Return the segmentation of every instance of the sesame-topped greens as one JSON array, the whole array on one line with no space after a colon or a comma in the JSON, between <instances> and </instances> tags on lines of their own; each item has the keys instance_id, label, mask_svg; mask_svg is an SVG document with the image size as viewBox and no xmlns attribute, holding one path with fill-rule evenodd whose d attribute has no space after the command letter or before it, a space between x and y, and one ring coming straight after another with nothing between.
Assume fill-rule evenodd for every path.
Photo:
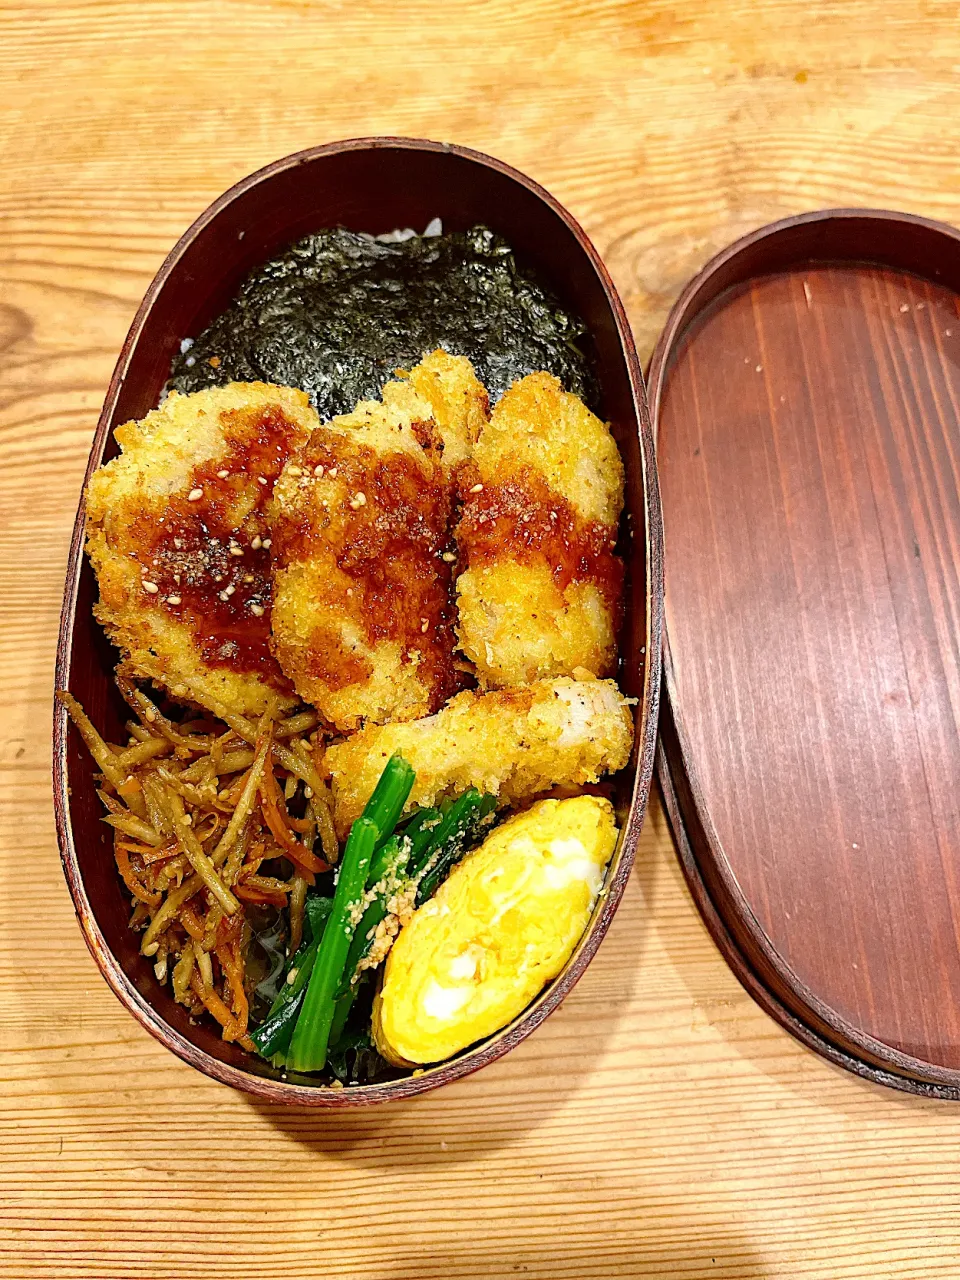
<instances>
[{"instance_id":1,"label":"sesame-topped greens","mask_svg":"<svg viewBox=\"0 0 960 1280\"><path fill-rule=\"evenodd\" d=\"M253 1034L253 1042L262 1055L297 1072L323 1071L330 1050L343 1036L363 978L383 961L402 924L411 918L415 905L431 895L492 814L495 802L472 789L449 805L445 814L438 810L423 811L412 818L400 832L395 829L415 783L414 771L398 752L390 758L362 814L352 825L340 862L334 897L322 932L291 963L287 979L289 995L282 993L263 1026Z\"/></svg>"}]
</instances>

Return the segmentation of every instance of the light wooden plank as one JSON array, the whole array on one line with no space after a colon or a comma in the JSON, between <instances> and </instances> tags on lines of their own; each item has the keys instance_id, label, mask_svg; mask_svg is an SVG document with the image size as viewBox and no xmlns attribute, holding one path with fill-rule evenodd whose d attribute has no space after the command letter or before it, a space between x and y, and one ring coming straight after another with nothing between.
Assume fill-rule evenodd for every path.
<instances>
[{"instance_id":1,"label":"light wooden plank","mask_svg":"<svg viewBox=\"0 0 960 1280\"><path fill-rule=\"evenodd\" d=\"M560 1012L516 1052L475 1078L406 1105L338 1118L261 1107L190 1072L139 1030L102 983L76 929L56 850L48 785L51 676L63 567L88 444L115 354L145 286L179 233L229 183L284 153L338 137L390 131L446 138L491 151L543 181L582 221L610 265L646 354L684 280L730 239L777 216L826 205L887 204L960 223L960 32L953 3L696 0L489 0L472 6L327 0L0 0L0 757L0 1277L294 1280L317 1276L372 1280L647 1277L837 1280L955 1276L960 1245L960 1109L885 1092L832 1069L798 1047L753 1005L722 963L690 903L656 802L625 902L593 966Z\"/></svg>"}]
</instances>

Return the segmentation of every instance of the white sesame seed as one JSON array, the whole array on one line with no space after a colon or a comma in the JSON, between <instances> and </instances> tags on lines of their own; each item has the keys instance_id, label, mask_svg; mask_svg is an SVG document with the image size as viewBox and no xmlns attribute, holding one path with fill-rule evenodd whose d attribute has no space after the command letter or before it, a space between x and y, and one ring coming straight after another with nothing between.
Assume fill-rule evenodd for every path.
<instances>
[{"instance_id":1,"label":"white sesame seed","mask_svg":"<svg viewBox=\"0 0 960 1280\"><path fill-rule=\"evenodd\" d=\"M307 800L312 799L314 794L312 787L308 785L304 787L304 795Z\"/></svg>"},{"instance_id":2,"label":"white sesame seed","mask_svg":"<svg viewBox=\"0 0 960 1280\"><path fill-rule=\"evenodd\" d=\"M229 600L229 595L228 591L224 590L219 593L219 598L221 601L226 602Z\"/></svg>"},{"instance_id":3,"label":"white sesame seed","mask_svg":"<svg viewBox=\"0 0 960 1280\"><path fill-rule=\"evenodd\" d=\"M236 588L235 584L231 583L224 589L224 594L228 597L232 596L235 592Z\"/></svg>"},{"instance_id":4,"label":"white sesame seed","mask_svg":"<svg viewBox=\"0 0 960 1280\"><path fill-rule=\"evenodd\" d=\"M257 477L257 482L261 485L266 485L267 481L263 476Z\"/></svg>"},{"instance_id":5,"label":"white sesame seed","mask_svg":"<svg viewBox=\"0 0 960 1280\"><path fill-rule=\"evenodd\" d=\"M188 495L188 501L194 502L200 500L203 496L203 489L199 487L192 490Z\"/></svg>"},{"instance_id":6,"label":"white sesame seed","mask_svg":"<svg viewBox=\"0 0 960 1280\"><path fill-rule=\"evenodd\" d=\"M249 584L254 582L254 575L249 573L244 575L243 580L244 583Z\"/></svg>"},{"instance_id":7,"label":"white sesame seed","mask_svg":"<svg viewBox=\"0 0 960 1280\"><path fill-rule=\"evenodd\" d=\"M325 468L322 464L318 465L314 468L314 475L318 477L323 476Z\"/></svg>"},{"instance_id":8,"label":"white sesame seed","mask_svg":"<svg viewBox=\"0 0 960 1280\"><path fill-rule=\"evenodd\" d=\"M426 633L429 627L429 620L425 618L421 620L421 633Z\"/></svg>"},{"instance_id":9,"label":"white sesame seed","mask_svg":"<svg viewBox=\"0 0 960 1280\"><path fill-rule=\"evenodd\" d=\"M232 543L229 548L232 555L239 557L243 556L244 552L243 548L236 543Z\"/></svg>"},{"instance_id":10,"label":"white sesame seed","mask_svg":"<svg viewBox=\"0 0 960 1280\"><path fill-rule=\"evenodd\" d=\"M470 492L473 493L478 493L482 491L484 487L482 483L478 483L471 487Z\"/></svg>"},{"instance_id":11,"label":"white sesame seed","mask_svg":"<svg viewBox=\"0 0 960 1280\"><path fill-rule=\"evenodd\" d=\"M182 540L175 537L173 540L174 546L177 550L182 549Z\"/></svg>"},{"instance_id":12,"label":"white sesame seed","mask_svg":"<svg viewBox=\"0 0 960 1280\"><path fill-rule=\"evenodd\" d=\"M250 544L252 549L256 550L260 549L262 545L262 541L260 535L255 535L252 539Z\"/></svg>"},{"instance_id":13,"label":"white sesame seed","mask_svg":"<svg viewBox=\"0 0 960 1280\"><path fill-rule=\"evenodd\" d=\"M303 473L302 469L299 466L293 465L288 466L288 471L291 476L298 477L302 475Z\"/></svg>"},{"instance_id":14,"label":"white sesame seed","mask_svg":"<svg viewBox=\"0 0 960 1280\"><path fill-rule=\"evenodd\" d=\"M332 478L336 478L338 471L337 467L332 467L329 471L329 476Z\"/></svg>"},{"instance_id":15,"label":"white sesame seed","mask_svg":"<svg viewBox=\"0 0 960 1280\"><path fill-rule=\"evenodd\" d=\"M193 820L191 814L187 813L188 814L184 814L182 821L185 826L191 826Z\"/></svg>"},{"instance_id":16,"label":"white sesame seed","mask_svg":"<svg viewBox=\"0 0 960 1280\"><path fill-rule=\"evenodd\" d=\"M447 563L451 563L455 561L456 557L455 553L447 551L443 553L441 557L443 561Z\"/></svg>"},{"instance_id":17,"label":"white sesame seed","mask_svg":"<svg viewBox=\"0 0 960 1280\"><path fill-rule=\"evenodd\" d=\"M350 501L349 505L353 509L358 509L366 504L366 498L364 492L358 492Z\"/></svg>"},{"instance_id":18,"label":"white sesame seed","mask_svg":"<svg viewBox=\"0 0 960 1280\"><path fill-rule=\"evenodd\" d=\"M176 606L180 605L182 602L180 597L176 595L172 595L167 597L167 603L171 605Z\"/></svg>"},{"instance_id":19,"label":"white sesame seed","mask_svg":"<svg viewBox=\"0 0 960 1280\"><path fill-rule=\"evenodd\" d=\"M266 538L262 540L262 545L264 549L269 549L272 544L272 538Z\"/></svg>"},{"instance_id":20,"label":"white sesame seed","mask_svg":"<svg viewBox=\"0 0 960 1280\"><path fill-rule=\"evenodd\" d=\"M251 612L257 617L261 617L264 612L264 608L256 603L251 602L250 607Z\"/></svg>"},{"instance_id":21,"label":"white sesame seed","mask_svg":"<svg viewBox=\"0 0 960 1280\"><path fill-rule=\"evenodd\" d=\"M217 477L221 479L225 479L229 477L229 471L225 469L217 472Z\"/></svg>"},{"instance_id":22,"label":"white sesame seed","mask_svg":"<svg viewBox=\"0 0 960 1280\"><path fill-rule=\"evenodd\" d=\"M144 580L142 584L145 590L150 594L157 594L160 588L154 583L152 581Z\"/></svg>"},{"instance_id":23,"label":"white sesame seed","mask_svg":"<svg viewBox=\"0 0 960 1280\"><path fill-rule=\"evenodd\" d=\"M348 597L352 597L353 593L353 589L351 588L347 588L346 590L346 594Z\"/></svg>"}]
</instances>

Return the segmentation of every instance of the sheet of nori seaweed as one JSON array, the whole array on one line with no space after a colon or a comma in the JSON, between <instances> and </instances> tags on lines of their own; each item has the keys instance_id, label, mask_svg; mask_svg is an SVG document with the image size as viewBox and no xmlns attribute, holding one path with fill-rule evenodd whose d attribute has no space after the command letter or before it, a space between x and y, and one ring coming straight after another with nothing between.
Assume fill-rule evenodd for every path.
<instances>
[{"instance_id":1,"label":"sheet of nori seaweed","mask_svg":"<svg viewBox=\"0 0 960 1280\"><path fill-rule=\"evenodd\" d=\"M469 231L387 242L340 228L324 230L298 241L280 256L254 270L233 302L174 362L170 385L184 393L234 381L265 381L305 389L323 419L351 410L361 398L376 398L397 367L409 368L436 346L469 357L494 403L514 380L537 369L552 372L571 390L596 409L596 387L582 342L587 329L517 265L511 246L480 225Z\"/></svg>"}]
</instances>

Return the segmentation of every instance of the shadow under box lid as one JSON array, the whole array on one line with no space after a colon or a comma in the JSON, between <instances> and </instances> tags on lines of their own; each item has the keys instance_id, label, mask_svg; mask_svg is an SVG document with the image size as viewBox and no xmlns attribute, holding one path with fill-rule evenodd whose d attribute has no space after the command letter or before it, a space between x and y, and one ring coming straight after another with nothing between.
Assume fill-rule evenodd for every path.
<instances>
[{"instance_id":1,"label":"shadow under box lid","mask_svg":"<svg viewBox=\"0 0 960 1280\"><path fill-rule=\"evenodd\" d=\"M729 247L689 284L672 312L650 366L649 391L657 443L665 538L665 681L658 771L685 874L706 923L740 981L773 1017L821 1055L865 1077L916 1093L960 1099L960 233L906 214L838 209L773 224Z\"/></svg>"}]
</instances>

